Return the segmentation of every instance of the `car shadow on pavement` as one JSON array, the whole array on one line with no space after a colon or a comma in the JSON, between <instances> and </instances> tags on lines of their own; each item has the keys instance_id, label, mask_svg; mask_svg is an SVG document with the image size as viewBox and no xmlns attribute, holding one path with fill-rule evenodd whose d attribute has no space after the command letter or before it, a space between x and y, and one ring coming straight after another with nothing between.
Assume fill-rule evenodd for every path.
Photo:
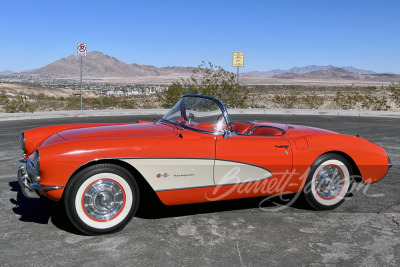
<instances>
[{"instance_id":1,"label":"car shadow on pavement","mask_svg":"<svg viewBox=\"0 0 400 267\"><path fill-rule=\"evenodd\" d=\"M12 209L15 214L20 215L19 220L25 222L31 222L41 224L48 224L50 219L53 224L58 228L71 233L82 235L72 224L69 220L63 207L62 201L58 202L43 198L34 199L30 199L25 197L22 192L19 183L16 181L14 181L9 183L12 192L17 192L17 198L11 198L10 201L13 205L16 205Z\"/></svg>"},{"instance_id":2,"label":"car shadow on pavement","mask_svg":"<svg viewBox=\"0 0 400 267\"><path fill-rule=\"evenodd\" d=\"M143 198L142 196L138 211L135 216L136 217L144 219L153 219L185 216L189 215L210 213L228 211L262 208L262 209L273 211L274 208L285 206L293 211L294 210L301 212L306 212L312 209L303 198L298 198L296 194L286 195L283 197L279 196L269 197L266 201L266 197L258 197L230 200L201 203L170 206L164 205L153 191L148 191L143 194L147 197Z\"/></svg>"},{"instance_id":3,"label":"car shadow on pavement","mask_svg":"<svg viewBox=\"0 0 400 267\"><path fill-rule=\"evenodd\" d=\"M11 210L16 214L21 216L19 221L29 222L33 222L41 224L48 224L51 214L53 207L52 201L45 199L37 198L39 199L30 199L25 197L22 192L19 183L15 181L8 183L11 187L11 191L18 193L16 199L12 198L11 197L10 202L16 206Z\"/></svg>"},{"instance_id":4,"label":"car shadow on pavement","mask_svg":"<svg viewBox=\"0 0 400 267\"><path fill-rule=\"evenodd\" d=\"M214 202L169 206L164 205L159 199L153 190L147 190L141 193L141 198L139 207L135 217L146 219L153 219L173 217L229 211L251 209L260 208L267 209L271 209L285 205L300 211L305 211L311 209L304 201L298 200L292 204L291 203L295 195L287 195L283 198L278 196L270 198L265 202L265 197L246 198L242 199L219 201ZM12 191L17 193L17 198L10 198L10 202L16 206L12 209L14 213L21 216L19 221L30 222L41 224L48 224L50 220L58 228L67 232L79 235L83 235L80 231L75 228L69 220L64 208L62 200L58 202L42 198L34 199L29 199L24 196L17 181L9 182Z\"/></svg>"}]
</instances>

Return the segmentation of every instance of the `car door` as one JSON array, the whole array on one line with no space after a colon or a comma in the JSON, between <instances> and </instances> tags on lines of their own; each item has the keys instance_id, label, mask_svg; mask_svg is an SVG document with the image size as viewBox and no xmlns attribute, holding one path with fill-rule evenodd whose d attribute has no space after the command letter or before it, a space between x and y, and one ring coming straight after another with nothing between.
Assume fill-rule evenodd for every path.
<instances>
[{"instance_id":1,"label":"car door","mask_svg":"<svg viewBox=\"0 0 400 267\"><path fill-rule=\"evenodd\" d=\"M232 135L228 137L218 136L216 144L216 158L214 168L214 181L217 186L245 184L251 185L255 183L265 192L255 192L251 189L247 190L252 192L245 192L247 196L273 194L277 193L276 191L284 188L276 188L278 183L283 186L282 181L289 177L292 170L292 151L289 140L282 136L263 136L241 135ZM273 192L268 192L272 190L270 189L272 180L274 185Z\"/></svg>"}]
</instances>

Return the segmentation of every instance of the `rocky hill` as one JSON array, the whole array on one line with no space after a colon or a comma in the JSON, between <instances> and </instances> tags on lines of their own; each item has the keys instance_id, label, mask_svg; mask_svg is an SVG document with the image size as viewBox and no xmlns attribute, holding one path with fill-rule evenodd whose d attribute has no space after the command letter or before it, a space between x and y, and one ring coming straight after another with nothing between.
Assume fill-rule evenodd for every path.
<instances>
[{"instance_id":1,"label":"rocky hill","mask_svg":"<svg viewBox=\"0 0 400 267\"><path fill-rule=\"evenodd\" d=\"M87 54L87 56L83 58L84 63L83 66L83 75L91 77L134 77L157 76L165 76L183 74L183 75L192 73L193 68L187 67L168 67L160 68L150 65L128 64L117 59L103 54L104 53L94 51ZM73 55L68 56L68 57L60 59L41 68L21 72L20 74L44 76L73 77L76 77L80 75L80 57Z\"/></svg>"},{"instance_id":2,"label":"rocky hill","mask_svg":"<svg viewBox=\"0 0 400 267\"><path fill-rule=\"evenodd\" d=\"M311 80L353 80L355 81L360 80L366 81L389 82L400 82L400 75L396 74L386 73L360 74L356 73L352 73L342 68L333 67L327 70L320 70L301 74L295 73L285 73L278 75L274 76L274 78L281 79Z\"/></svg>"},{"instance_id":3,"label":"rocky hill","mask_svg":"<svg viewBox=\"0 0 400 267\"><path fill-rule=\"evenodd\" d=\"M308 65L310 66L300 67L294 67L290 69L286 70L276 69L269 71L256 71L243 73L243 74L251 76L268 77L272 77L286 73L304 74L313 72L318 71L328 70L332 68L339 68L332 65L322 66L312 65ZM365 70L359 69L349 66L345 66L340 68L343 69L351 73L358 74L373 74L376 72L369 70Z\"/></svg>"},{"instance_id":4,"label":"rocky hill","mask_svg":"<svg viewBox=\"0 0 400 267\"><path fill-rule=\"evenodd\" d=\"M8 70L5 71L1 71L0 74L0 76L5 75L9 75L15 72Z\"/></svg>"}]
</instances>

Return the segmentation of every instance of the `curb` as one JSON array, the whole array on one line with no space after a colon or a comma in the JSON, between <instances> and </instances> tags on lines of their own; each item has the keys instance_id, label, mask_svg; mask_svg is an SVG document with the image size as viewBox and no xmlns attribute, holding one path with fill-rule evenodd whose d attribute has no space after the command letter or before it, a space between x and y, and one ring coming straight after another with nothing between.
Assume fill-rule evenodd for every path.
<instances>
[{"instance_id":1,"label":"curb","mask_svg":"<svg viewBox=\"0 0 400 267\"><path fill-rule=\"evenodd\" d=\"M125 110L100 110L66 111L52 111L28 113L0 113L0 121L27 120L39 119L56 118L81 117L121 116L129 116L152 115L158 115L158 116L166 114L169 110L167 109L137 109L129 110L123 109ZM301 115L334 116L373 117L396 118L400 118L400 111L375 111L353 110L323 110L301 109L231 109L227 111L233 115L245 114L280 115Z\"/></svg>"}]
</instances>

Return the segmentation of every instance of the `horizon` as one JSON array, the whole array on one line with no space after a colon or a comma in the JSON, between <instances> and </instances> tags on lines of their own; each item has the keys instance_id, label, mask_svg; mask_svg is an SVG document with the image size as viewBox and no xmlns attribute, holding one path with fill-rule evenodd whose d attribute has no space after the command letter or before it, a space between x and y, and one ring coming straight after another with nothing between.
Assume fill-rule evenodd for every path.
<instances>
[{"instance_id":1,"label":"horizon","mask_svg":"<svg viewBox=\"0 0 400 267\"><path fill-rule=\"evenodd\" d=\"M398 1L377 2L373 1L282 1L278 2L254 1L245 5L238 1L204 1L198 3L183 1L154 1L143 3L133 3L128 0L110 4L105 1L90 2L74 1L62 2L21 0L17 9L13 1L6 0L0 2L0 7L4 12L0 19L0 34L6 38L0 44L0 72L8 70L19 72L42 67L62 58L76 53L76 44L81 41L88 44L88 52L98 51L129 64L152 65L158 67L176 66L196 67L203 61L209 61L229 71L237 70L232 65L232 52L241 51L245 52L245 65L239 72L266 71L313 65L322 66L332 65L337 67L350 66L358 69L371 70L380 73L400 73L400 57L397 46L400 42L400 36L395 34L400 27L400 21L396 18L400 5Z\"/></svg>"},{"instance_id":2,"label":"horizon","mask_svg":"<svg viewBox=\"0 0 400 267\"><path fill-rule=\"evenodd\" d=\"M283 72L287 70L288 71L295 68L300 68L316 66L317 67L322 67L341 68L352 67L359 70L369 71L373 71L375 70L370 70L362 69L352 66L344 66L324 65L319 65L311 64L313 65L299 66L294 66L288 69L283 70ZM89 51L88 54L95 52L96 53L100 53L106 56L109 56L116 59L121 62L128 64L138 64L135 62L131 63L127 62L125 62L111 55L104 54L103 52L99 51ZM272 69L270 70L257 70L241 72L243 74L249 73L252 72L260 72L260 73L272 71L282 71L281 69ZM160 67L157 68L170 67L188 67L195 68L198 66L176 66L169 65ZM71 56L76 56L78 55L71 54L70 55L62 57L57 60L56 61L60 60L64 58L67 58ZM56 62L54 61L47 64L36 69L39 69L50 64ZM15 73L19 73L21 72L33 70L34 69L29 69L31 70L23 70L19 72L12 72ZM0 74L2 72L12 71L10 70L0 70ZM147 66L151 66L158 67L151 64L146 64ZM395 74L397 73L393 73L391 74Z\"/></svg>"}]
</instances>

